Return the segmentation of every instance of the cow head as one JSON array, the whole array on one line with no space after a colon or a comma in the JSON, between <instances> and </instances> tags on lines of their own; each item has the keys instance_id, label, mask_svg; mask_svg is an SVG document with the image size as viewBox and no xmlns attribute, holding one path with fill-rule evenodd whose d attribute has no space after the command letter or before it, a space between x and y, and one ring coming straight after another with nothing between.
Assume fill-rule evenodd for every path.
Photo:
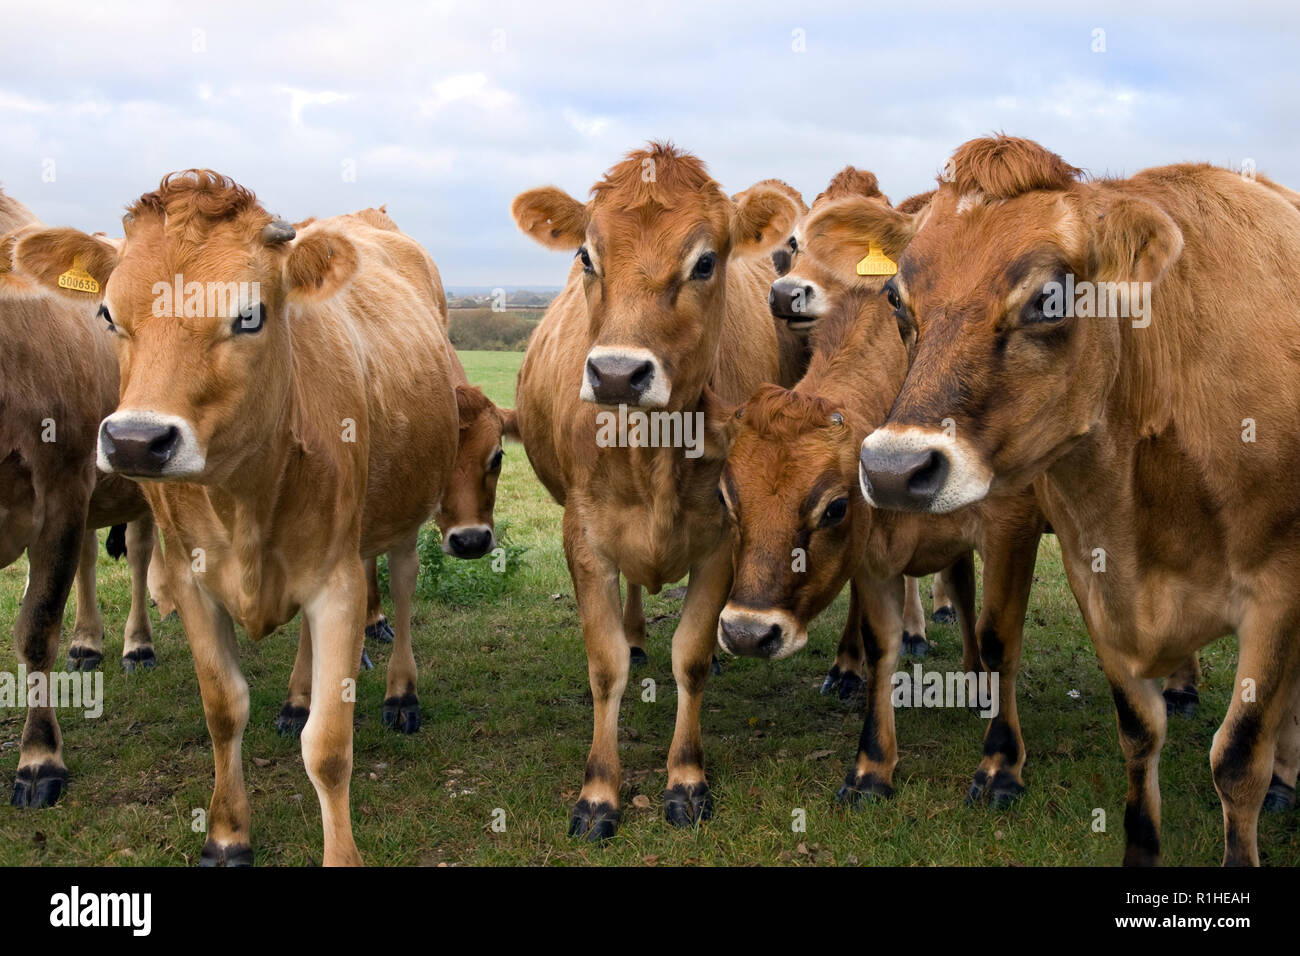
<instances>
[{"instance_id":1,"label":"cow head","mask_svg":"<svg viewBox=\"0 0 1300 956\"><path fill-rule=\"evenodd\" d=\"M264 212L251 192L212 171L192 170L167 176L159 187L130 206L120 248L71 229L44 230L21 238L14 253L17 266L55 289L60 276L72 270L92 277L96 292L63 291L72 295L100 295L99 321L116 346L121 375L119 408L100 425L98 467L141 479L217 482L236 474L249 457L264 454L263 440L282 420L293 381L291 336L338 333L294 323L294 312L307 303L326 303L348 283L358 267L359 252L344 236L317 231L296 238L294 228Z\"/></svg>"},{"instance_id":2,"label":"cow head","mask_svg":"<svg viewBox=\"0 0 1300 956\"><path fill-rule=\"evenodd\" d=\"M459 419L459 440L452 476L437 517L444 552L457 558L472 559L481 557L497 546L494 534L494 503L504 454L502 436L513 429L514 413L512 409L501 409L494 405L479 388L463 384L455 387Z\"/></svg>"},{"instance_id":3,"label":"cow head","mask_svg":"<svg viewBox=\"0 0 1300 956\"><path fill-rule=\"evenodd\" d=\"M734 256L766 253L789 231L798 208L786 192L773 186L750 188L735 203L724 194L699 160L668 145L652 144L645 150L632 152L593 187L591 200L584 205L553 186L531 190L515 198L511 211L522 230L547 247L574 250L589 319L588 347L580 393L583 400L602 405L625 405L651 409L683 409L696 400L713 372L723 322L728 259Z\"/></svg>"},{"instance_id":4,"label":"cow head","mask_svg":"<svg viewBox=\"0 0 1300 956\"><path fill-rule=\"evenodd\" d=\"M1181 253L1183 237L1170 216L1154 205L1078 179L1080 172L1033 142L1002 136L971 141L957 150L925 220L909 243L887 292L900 320L919 328L913 364L888 420L864 441L861 456L862 492L876 505L895 509L946 512L979 500L991 492L1020 490L1095 426L1120 372L1119 356L1135 336L1157 334L1142 327L1151 316L1075 316L1066 290L1092 288L1099 297L1120 285L1136 289L1139 299L1126 302L1127 311L1140 310L1152 288Z\"/></svg>"}]
</instances>

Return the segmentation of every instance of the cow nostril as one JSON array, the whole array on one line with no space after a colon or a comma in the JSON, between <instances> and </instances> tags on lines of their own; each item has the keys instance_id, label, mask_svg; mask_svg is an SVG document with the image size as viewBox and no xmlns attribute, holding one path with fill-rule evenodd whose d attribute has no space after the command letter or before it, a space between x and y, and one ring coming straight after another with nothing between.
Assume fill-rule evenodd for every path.
<instances>
[{"instance_id":1,"label":"cow nostril","mask_svg":"<svg viewBox=\"0 0 1300 956\"><path fill-rule=\"evenodd\" d=\"M765 656L770 656L778 650L779 650L782 644L782 630L778 625L774 624L769 627L764 635L760 640L758 644L758 650Z\"/></svg>"},{"instance_id":2,"label":"cow nostril","mask_svg":"<svg viewBox=\"0 0 1300 956\"><path fill-rule=\"evenodd\" d=\"M769 291L768 301L769 309L774 308L776 303L776 293L774 288L770 288Z\"/></svg>"},{"instance_id":3,"label":"cow nostril","mask_svg":"<svg viewBox=\"0 0 1300 956\"><path fill-rule=\"evenodd\" d=\"M598 388L601 383L601 379L598 368L590 358L586 364L587 371L589 379L593 388Z\"/></svg>"},{"instance_id":4,"label":"cow nostril","mask_svg":"<svg viewBox=\"0 0 1300 956\"><path fill-rule=\"evenodd\" d=\"M629 381L630 386L637 392L642 392L649 388L652 382L654 374L654 365L648 360L641 363L633 373Z\"/></svg>"},{"instance_id":5,"label":"cow nostril","mask_svg":"<svg viewBox=\"0 0 1300 956\"><path fill-rule=\"evenodd\" d=\"M179 429L175 425L169 427L150 442L148 450L151 457L163 464L170 459L179 441L180 435Z\"/></svg>"},{"instance_id":6,"label":"cow nostril","mask_svg":"<svg viewBox=\"0 0 1300 956\"><path fill-rule=\"evenodd\" d=\"M917 495L930 495L936 493L942 486L946 480L949 468L949 458L942 452L936 449L931 449L923 461L909 476L907 482L908 490Z\"/></svg>"}]
</instances>

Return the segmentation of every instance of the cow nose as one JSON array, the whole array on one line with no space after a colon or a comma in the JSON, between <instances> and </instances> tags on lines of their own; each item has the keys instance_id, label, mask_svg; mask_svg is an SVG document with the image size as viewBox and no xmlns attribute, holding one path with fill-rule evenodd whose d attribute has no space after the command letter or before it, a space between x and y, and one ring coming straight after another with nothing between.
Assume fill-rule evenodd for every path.
<instances>
[{"instance_id":1,"label":"cow nose","mask_svg":"<svg viewBox=\"0 0 1300 956\"><path fill-rule=\"evenodd\" d=\"M451 554L455 557L463 559L475 559L481 557L491 549L493 542L493 534L490 529L483 527L455 529L448 536L448 543Z\"/></svg>"},{"instance_id":2,"label":"cow nose","mask_svg":"<svg viewBox=\"0 0 1300 956\"><path fill-rule=\"evenodd\" d=\"M175 425L127 420L121 421L107 419L102 423L100 443L102 452L115 471L135 475L159 475L173 456L180 442L180 431Z\"/></svg>"},{"instance_id":3,"label":"cow nose","mask_svg":"<svg viewBox=\"0 0 1300 956\"><path fill-rule=\"evenodd\" d=\"M771 286L768 300L769 308L773 316L791 321L810 321L815 317L809 314L809 307L815 294L812 286L797 283L777 282Z\"/></svg>"},{"instance_id":4,"label":"cow nose","mask_svg":"<svg viewBox=\"0 0 1300 956\"><path fill-rule=\"evenodd\" d=\"M785 643L783 628L778 624L754 619L746 615L734 615L724 612L720 619L720 638L725 649L734 655L764 658L770 658L780 651Z\"/></svg>"},{"instance_id":5,"label":"cow nose","mask_svg":"<svg viewBox=\"0 0 1300 956\"><path fill-rule=\"evenodd\" d=\"M639 404L641 398L653 385L655 374L655 366L650 360L613 355L603 355L596 357L589 357L586 364L587 377L596 402L604 405L629 404Z\"/></svg>"},{"instance_id":6,"label":"cow nose","mask_svg":"<svg viewBox=\"0 0 1300 956\"><path fill-rule=\"evenodd\" d=\"M951 469L951 461L946 452L937 448L902 451L863 447L860 456L860 477L863 493L872 504L881 508L907 511L926 510L934 497L945 485Z\"/></svg>"}]
</instances>

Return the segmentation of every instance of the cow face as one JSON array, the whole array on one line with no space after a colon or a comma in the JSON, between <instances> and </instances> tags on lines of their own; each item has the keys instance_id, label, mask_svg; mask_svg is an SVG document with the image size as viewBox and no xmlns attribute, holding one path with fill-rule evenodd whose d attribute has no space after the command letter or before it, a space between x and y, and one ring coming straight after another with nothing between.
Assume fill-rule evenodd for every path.
<instances>
[{"instance_id":1,"label":"cow face","mask_svg":"<svg viewBox=\"0 0 1300 956\"><path fill-rule=\"evenodd\" d=\"M858 435L843 411L829 401L766 385L739 409L729 431L731 444L718 489L732 523L734 574L732 589L718 624L719 645L732 654L776 659L792 655L806 644L808 625L835 597L859 560L869 510L857 492Z\"/></svg>"},{"instance_id":2,"label":"cow face","mask_svg":"<svg viewBox=\"0 0 1300 956\"><path fill-rule=\"evenodd\" d=\"M798 210L787 192L772 186L754 186L733 203L709 176L700 160L669 147L653 143L647 150L632 153L593 188L591 201L585 205L552 187L525 192L516 198L511 209L522 230L547 246L577 250L575 268L588 305L589 336L580 389L581 399L605 406L628 405L647 409L684 408L698 398L713 369L722 329L728 260L734 256L767 253L790 229Z\"/></svg>"},{"instance_id":3,"label":"cow face","mask_svg":"<svg viewBox=\"0 0 1300 956\"><path fill-rule=\"evenodd\" d=\"M1018 491L1077 443L1099 420L1118 371L1125 338L1148 333L1140 316L1076 316L1063 300L1067 290L1156 282L1181 252L1182 236L1169 216L1152 205L1075 183L1075 171L1036 144L1001 137L968 143L954 156L955 180L941 186L930 217L914 236L887 291L901 322L915 323L919 330L913 364L887 422L864 440L861 456L862 493L875 505L901 510L947 512L1001 490Z\"/></svg>"},{"instance_id":4,"label":"cow face","mask_svg":"<svg viewBox=\"0 0 1300 956\"><path fill-rule=\"evenodd\" d=\"M513 410L500 410L475 386L457 385L456 394L460 424L458 446L452 477L437 517L444 552L457 558L472 559L481 557L495 548L494 525L494 502L504 454L501 438L513 421Z\"/></svg>"}]
</instances>

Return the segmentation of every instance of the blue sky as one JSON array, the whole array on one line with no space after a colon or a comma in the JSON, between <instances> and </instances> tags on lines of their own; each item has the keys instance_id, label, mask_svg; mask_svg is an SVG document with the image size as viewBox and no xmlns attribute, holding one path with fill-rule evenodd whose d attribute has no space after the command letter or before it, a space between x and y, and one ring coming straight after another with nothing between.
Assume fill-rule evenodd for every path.
<instances>
[{"instance_id":1,"label":"blue sky","mask_svg":"<svg viewBox=\"0 0 1300 956\"><path fill-rule=\"evenodd\" d=\"M530 242L512 225L508 203L522 189L553 182L583 199L593 181L625 152L651 138L668 138L703 158L729 193L770 175L786 179L812 198L845 163L871 169L894 200L929 187L951 151L966 139L996 130L1034 138L1096 174L1121 174L1173 161L1200 160L1236 166L1246 159L1285 184L1300 189L1300 4L1093 2L1055 13L1042 4L608 2L604 4L402 2L374 4L257 2L97 4L0 0L0 183L47 222L116 232L123 206L175 168L212 166L254 189L271 211L295 219L386 203L397 223L428 247L449 285L560 285L569 261Z\"/></svg>"}]
</instances>

